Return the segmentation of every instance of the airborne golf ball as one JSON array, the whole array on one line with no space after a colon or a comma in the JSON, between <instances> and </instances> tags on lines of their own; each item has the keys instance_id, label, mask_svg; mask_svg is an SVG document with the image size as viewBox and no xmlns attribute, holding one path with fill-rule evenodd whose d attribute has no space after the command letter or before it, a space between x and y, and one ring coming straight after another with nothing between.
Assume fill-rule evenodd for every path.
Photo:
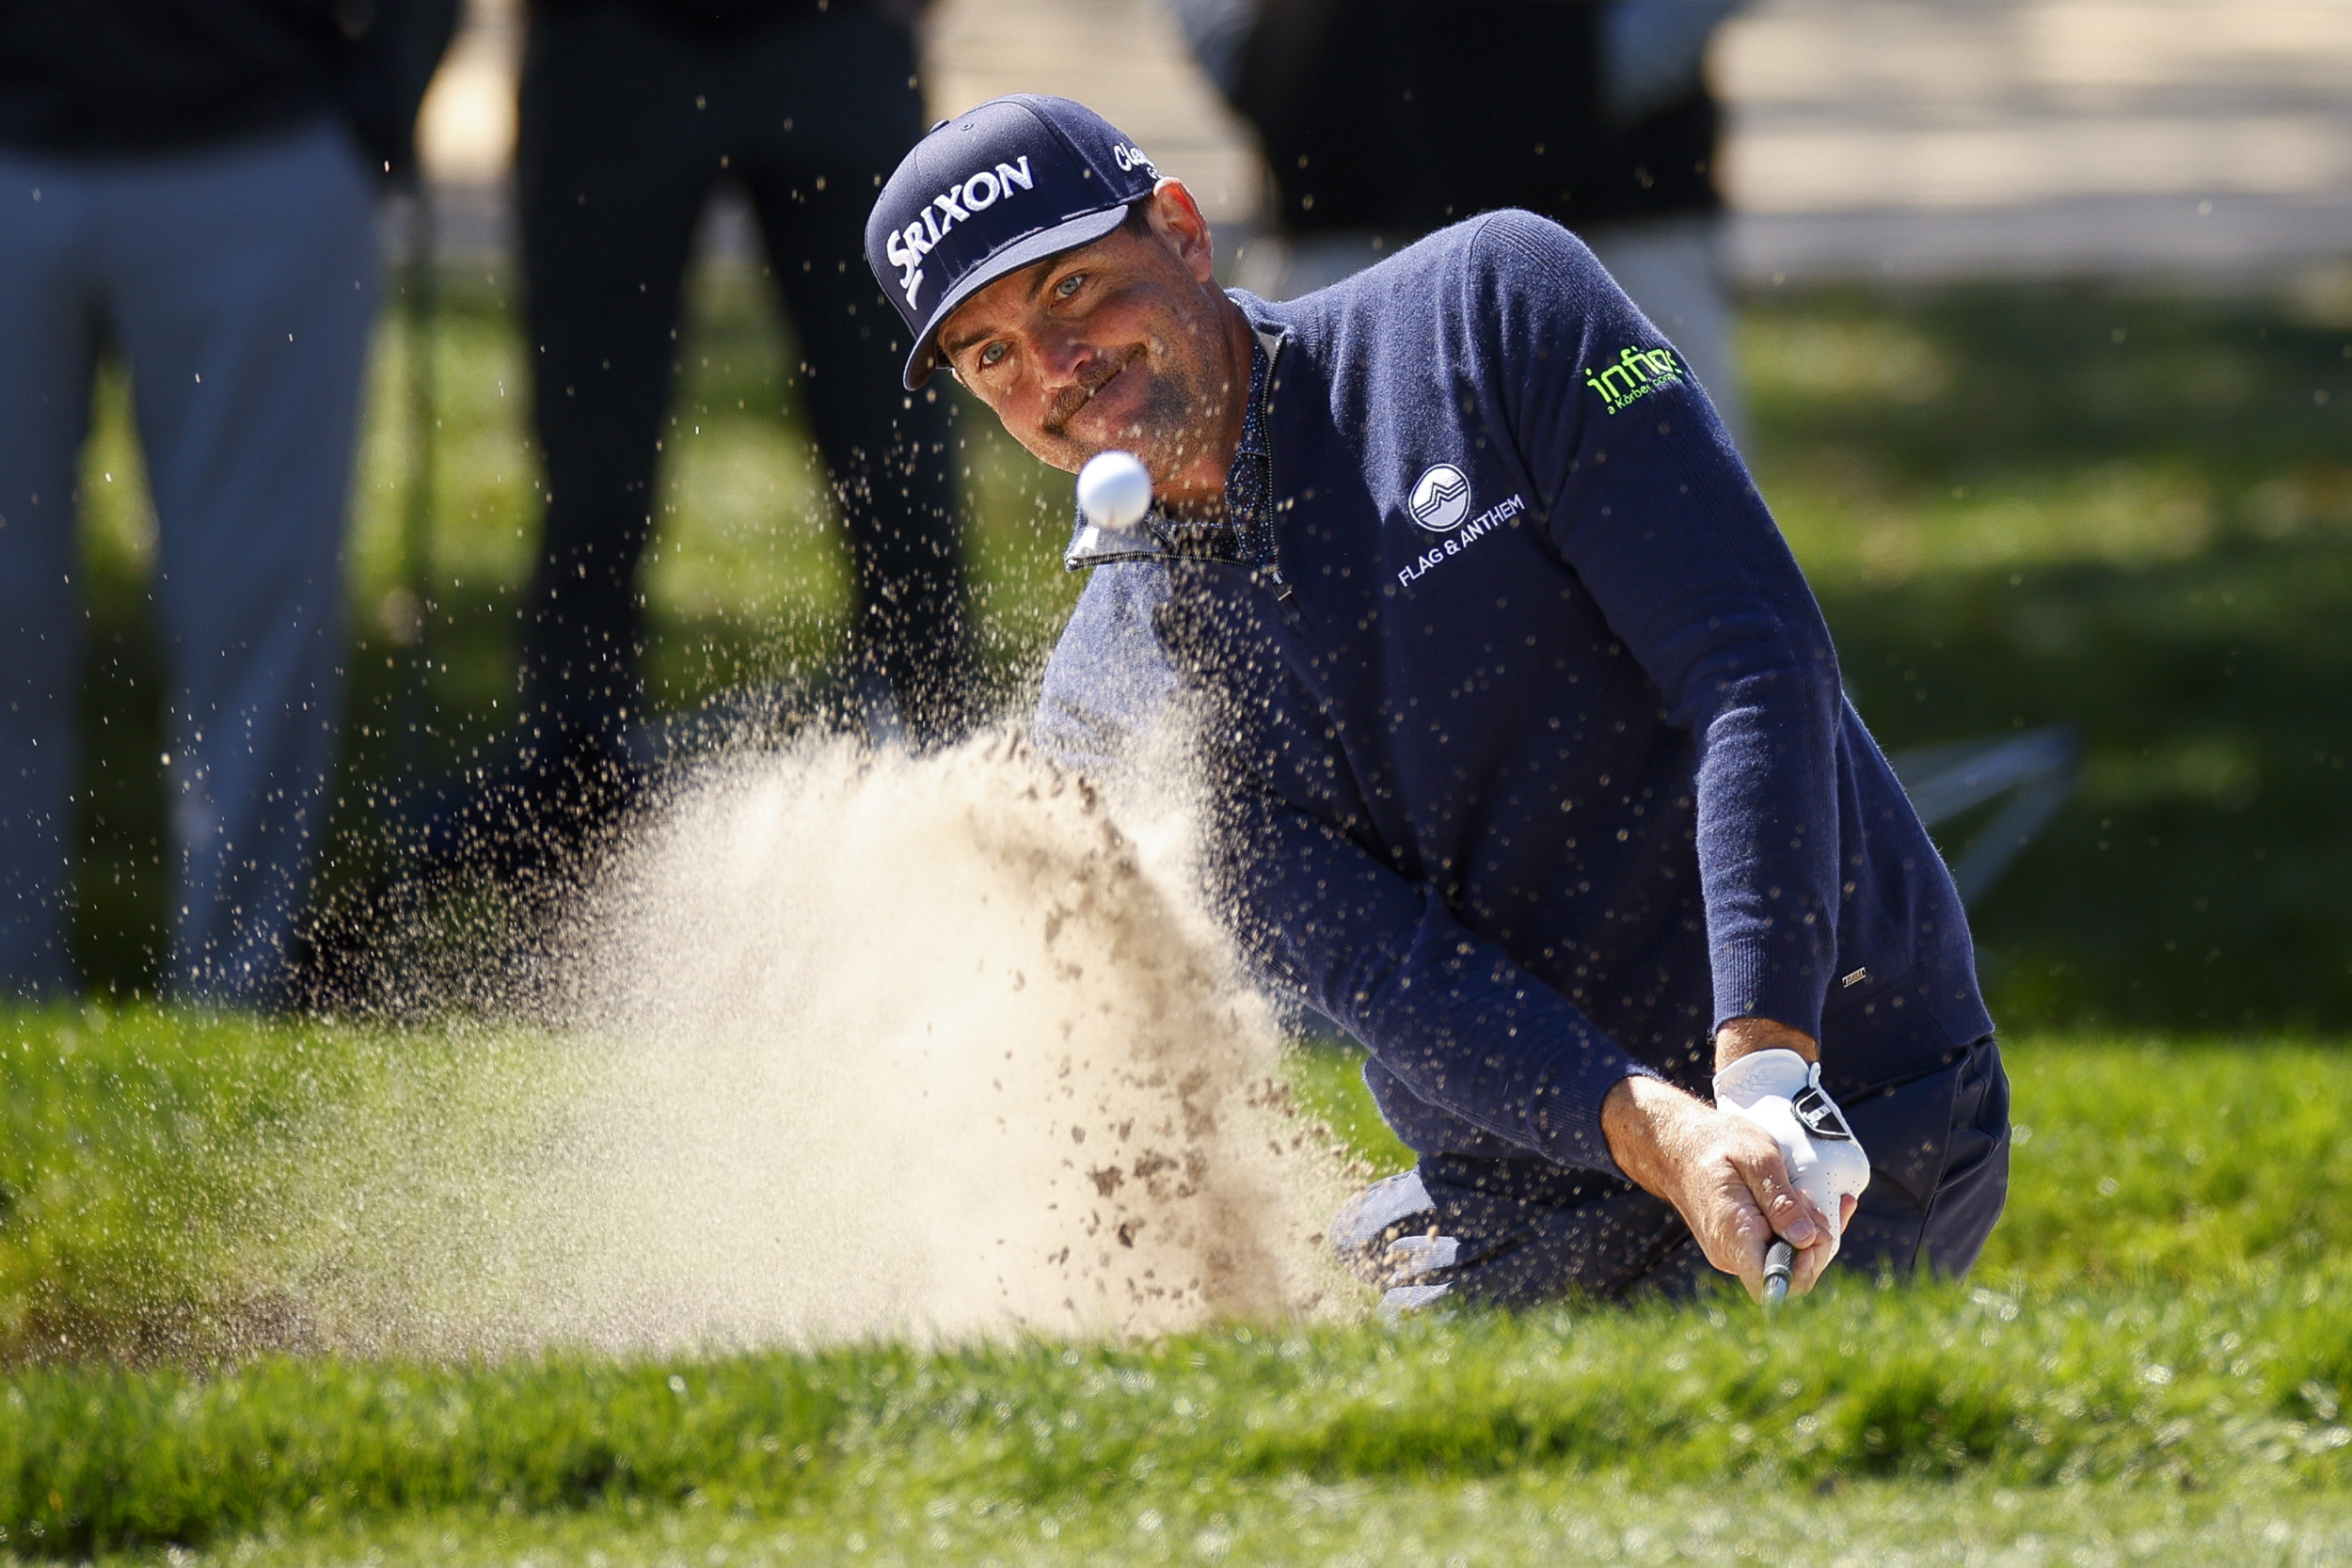
<instances>
[{"instance_id":1,"label":"airborne golf ball","mask_svg":"<svg viewBox=\"0 0 2352 1568\"><path fill-rule=\"evenodd\" d=\"M1076 489L1078 504L1088 519L1103 529L1116 530L1129 528L1140 521L1150 507L1152 494L1151 476L1142 463L1130 452L1112 451L1100 453L1086 464L1078 475Z\"/></svg>"}]
</instances>

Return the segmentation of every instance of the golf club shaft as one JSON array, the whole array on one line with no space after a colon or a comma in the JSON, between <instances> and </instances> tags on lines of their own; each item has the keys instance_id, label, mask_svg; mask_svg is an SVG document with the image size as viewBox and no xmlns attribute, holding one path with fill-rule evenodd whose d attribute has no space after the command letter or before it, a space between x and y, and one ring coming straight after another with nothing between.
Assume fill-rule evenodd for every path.
<instances>
[{"instance_id":1,"label":"golf club shaft","mask_svg":"<svg viewBox=\"0 0 2352 1568\"><path fill-rule=\"evenodd\" d=\"M1763 1273L1763 1304L1768 1308L1778 1306L1786 1299L1793 1268L1793 1245L1784 1239L1775 1238L1768 1247Z\"/></svg>"}]
</instances>

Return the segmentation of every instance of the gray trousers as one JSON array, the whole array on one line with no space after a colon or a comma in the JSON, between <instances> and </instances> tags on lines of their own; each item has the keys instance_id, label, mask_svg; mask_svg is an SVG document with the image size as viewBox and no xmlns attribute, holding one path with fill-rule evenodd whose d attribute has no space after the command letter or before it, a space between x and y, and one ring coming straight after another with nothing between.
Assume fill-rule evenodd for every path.
<instances>
[{"instance_id":1,"label":"gray trousers","mask_svg":"<svg viewBox=\"0 0 2352 1568\"><path fill-rule=\"evenodd\" d=\"M357 146L336 121L186 152L123 157L57 157L0 150L0 990L24 994L72 989L65 935L74 833L85 635L74 529L76 462L87 433L97 356L108 345L127 367L158 520L153 598L167 663L166 726L173 886L169 987L183 996L225 1001L262 997L278 975L325 821L343 683L345 624L342 563L353 451L377 272L370 182Z\"/></svg>"},{"instance_id":2,"label":"gray trousers","mask_svg":"<svg viewBox=\"0 0 2352 1568\"><path fill-rule=\"evenodd\" d=\"M1327 1232L1339 1261L1382 1292L1385 1310L1412 1311L1448 1301L1517 1307L1567 1298L1611 1300L1687 1296L1715 1274L1673 1207L1622 1180L1530 1159L1492 1160L1432 1154L1415 1169L1379 1181L1343 1207ZM1988 1036L1962 1048L1932 1070L1861 1089L1840 1101L1857 1139L1871 1158L1871 1181L1843 1236L1835 1269L1909 1275L1919 1268L1955 1278L1972 1268L2006 1202L2010 1143L2008 1085L1995 1040Z\"/></svg>"}]
</instances>

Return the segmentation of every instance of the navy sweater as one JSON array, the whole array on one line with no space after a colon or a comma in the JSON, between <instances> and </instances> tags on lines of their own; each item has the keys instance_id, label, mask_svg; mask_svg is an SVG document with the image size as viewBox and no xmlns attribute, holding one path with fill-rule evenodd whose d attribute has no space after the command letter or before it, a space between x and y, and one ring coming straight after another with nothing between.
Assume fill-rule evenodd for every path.
<instances>
[{"instance_id":1,"label":"navy sweater","mask_svg":"<svg viewBox=\"0 0 2352 1568\"><path fill-rule=\"evenodd\" d=\"M1047 669L1037 729L1044 750L1082 771L1117 769L1142 736L1182 722L1208 781L1206 845L1222 905L1254 966L1344 1026L1370 1049L1366 1078L1387 1120L1422 1154L1526 1159L1617 1175L1598 1123L1602 1099L1625 1075L1649 1071L1705 1094L1715 1025L1741 1015L1774 1020L1820 1038L1828 1087L1849 1102L1933 1069L1992 1027L1978 993L1963 911L1939 856L1843 691L1827 627L1793 558L1702 391L1581 242L1548 220L1506 211L1454 227L1331 289L1282 305L1233 294L1273 356L1262 411L1271 461L1272 560L1166 545L1170 531L1078 531L1070 561L1095 572Z\"/></svg>"}]
</instances>

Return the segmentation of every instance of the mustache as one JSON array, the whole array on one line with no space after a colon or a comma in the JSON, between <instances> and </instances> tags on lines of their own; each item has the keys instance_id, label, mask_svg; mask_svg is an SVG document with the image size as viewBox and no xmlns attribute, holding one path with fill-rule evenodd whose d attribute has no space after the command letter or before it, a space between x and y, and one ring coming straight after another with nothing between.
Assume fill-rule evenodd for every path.
<instances>
[{"instance_id":1,"label":"mustache","mask_svg":"<svg viewBox=\"0 0 2352 1568\"><path fill-rule=\"evenodd\" d=\"M1112 379L1145 354L1145 346L1138 343L1118 356L1103 356L1088 363L1076 383L1059 392L1039 427L1045 433L1057 438L1065 438L1067 423Z\"/></svg>"}]
</instances>

